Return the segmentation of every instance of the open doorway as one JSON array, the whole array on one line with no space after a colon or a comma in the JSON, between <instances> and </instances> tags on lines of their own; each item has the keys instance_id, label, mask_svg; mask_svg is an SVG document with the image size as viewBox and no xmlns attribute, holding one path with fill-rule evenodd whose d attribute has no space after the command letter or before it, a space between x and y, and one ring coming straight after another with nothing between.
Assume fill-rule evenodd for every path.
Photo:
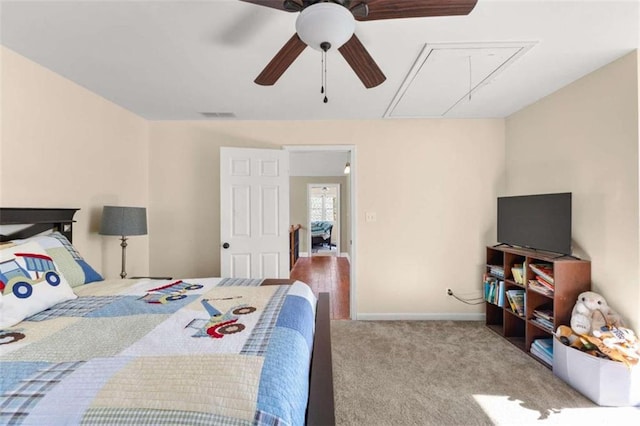
<instances>
[{"instance_id":1,"label":"open doorway","mask_svg":"<svg viewBox=\"0 0 640 426\"><path fill-rule=\"evenodd\" d=\"M340 184L330 183L324 184L308 184L307 190L308 200L307 204L308 208L308 221L307 225L308 233L308 241L310 241L310 256L336 256L340 254L341 240L341 233L340 220L343 215L341 210L340 195Z\"/></svg>"},{"instance_id":2,"label":"open doorway","mask_svg":"<svg viewBox=\"0 0 640 426\"><path fill-rule=\"evenodd\" d=\"M355 184L356 165L355 146L349 145L314 145L312 146L284 146L290 154L290 219L292 225L300 224L299 241L298 247L300 256L292 268L290 277L309 283L314 292L330 292L332 319L355 319L355 273L356 269L355 224L356 209ZM322 239L315 239L311 234L312 218L316 221L331 222L331 229L318 236Z\"/></svg>"}]
</instances>

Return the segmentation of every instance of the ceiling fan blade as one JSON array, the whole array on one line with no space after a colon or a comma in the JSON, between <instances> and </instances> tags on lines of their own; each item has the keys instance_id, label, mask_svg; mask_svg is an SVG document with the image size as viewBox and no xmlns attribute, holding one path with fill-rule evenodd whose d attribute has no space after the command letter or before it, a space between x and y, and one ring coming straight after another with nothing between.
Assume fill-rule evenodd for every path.
<instances>
[{"instance_id":1,"label":"ceiling fan blade","mask_svg":"<svg viewBox=\"0 0 640 426\"><path fill-rule=\"evenodd\" d=\"M254 80L256 84L268 86L269 85L273 85L307 46L298 36L296 33L291 38L280 50L273 58L256 79Z\"/></svg>"},{"instance_id":2,"label":"ceiling fan blade","mask_svg":"<svg viewBox=\"0 0 640 426\"><path fill-rule=\"evenodd\" d=\"M466 15L472 11L478 0L404 0L400 1L396 0L354 0L351 9L357 8L359 4L366 3L368 7L368 14L365 16L355 16L357 20L362 21L419 17Z\"/></svg>"},{"instance_id":3,"label":"ceiling fan blade","mask_svg":"<svg viewBox=\"0 0 640 426\"><path fill-rule=\"evenodd\" d=\"M299 12L303 8L302 4L302 0L245 0L240 0L240 1L254 4L258 5L291 12Z\"/></svg>"},{"instance_id":4,"label":"ceiling fan blade","mask_svg":"<svg viewBox=\"0 0 640 426\"><path fill-rule=\"evenodd\" d=\"M349 41L338 49L347 62L351 67L367 89L377 86L387 79L356 35L354 34Z\"/></svg>"}]
</instances>

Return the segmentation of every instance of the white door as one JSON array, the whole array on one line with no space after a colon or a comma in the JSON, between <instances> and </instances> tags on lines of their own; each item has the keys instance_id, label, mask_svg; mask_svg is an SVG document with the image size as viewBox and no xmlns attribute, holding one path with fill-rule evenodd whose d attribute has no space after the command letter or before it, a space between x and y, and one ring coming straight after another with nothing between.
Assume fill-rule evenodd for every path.
<instances>
[{"instance_id":1,"label":"white door","mask_svg":"<svg viewBox=\"0 0 640 426\"><path fill-rule=\"evenodd\" d=\"M289 152L281 150L233 148L220 147L221 237L221 276L233 278L289 278Z\"/></svg>"}]
</instances>

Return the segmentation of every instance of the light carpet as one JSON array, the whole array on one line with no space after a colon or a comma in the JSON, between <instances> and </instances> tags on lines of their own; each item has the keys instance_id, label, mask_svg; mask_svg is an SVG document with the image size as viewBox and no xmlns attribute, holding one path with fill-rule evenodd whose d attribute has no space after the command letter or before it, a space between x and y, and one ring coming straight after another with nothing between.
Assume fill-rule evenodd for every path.
<instances>
[{"instance_id":1,"label":"light carpet","mask_svg":"<svg viewBox=\"0 0 640 426\"><path fill-rule=\"evenodd\" d=\"M628 407L619 408L599 407L558 378L547 368L478 322L438 321L341 321L331 321L331 328L336 419L338 425L481 425L564 424L571 425L640 424L640 408Z\"/></svg>"}]
</instances>

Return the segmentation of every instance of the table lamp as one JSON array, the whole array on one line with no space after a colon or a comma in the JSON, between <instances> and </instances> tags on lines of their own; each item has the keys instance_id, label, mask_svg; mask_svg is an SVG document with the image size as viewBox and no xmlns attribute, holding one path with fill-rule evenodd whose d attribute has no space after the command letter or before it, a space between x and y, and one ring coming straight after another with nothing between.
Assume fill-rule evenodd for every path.
<instances>
[{"instance_id":1,"label":"table lamp","mask_svg":"<svg viewBox=\"0 0 640 426\"><path fill-rule=\"evenodd\" d=\"M147 227L146 208L140 207L130 207L104 206L99 234L106 235L121 236L122 258L122 270L120 275L123 280L126 276L126 256L127 236L143 235L147 235Z\"/></svg>"}]
</instances>

